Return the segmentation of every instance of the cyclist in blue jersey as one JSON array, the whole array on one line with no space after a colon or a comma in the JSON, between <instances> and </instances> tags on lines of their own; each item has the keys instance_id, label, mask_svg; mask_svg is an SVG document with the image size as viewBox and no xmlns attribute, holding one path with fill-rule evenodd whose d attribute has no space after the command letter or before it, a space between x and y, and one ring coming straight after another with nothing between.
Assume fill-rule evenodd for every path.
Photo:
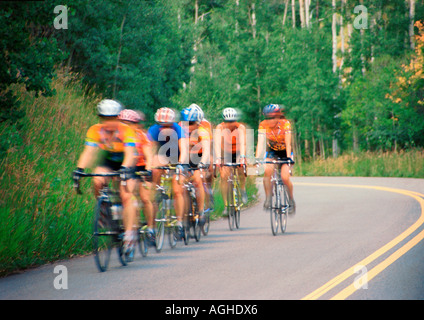
<instances>
[{"instance_id":1,"label":"cyclist in blue jersey","mask_svg":"<svg viewBox=\"0 0 424 320\"><path fill-rule=\"evenodd\" d=\"M169 108L159 108L155 115L155 120L157 123L148 129L148 137L153 143L156 150L153 162L153 166L177 165L177 168L181 171L185 171L188 166L188 144L183 130L175 121L175 112ZM184 206L183 190L182 183L176 179L178 177L174 176L172 183L173 194L174 198L174 206L181 237L183 234L182 222L183 218ZM157 185L160 183L160 179L162 172L161 170L153 169L152 176L153 183ZM179 175L180 180L184 177L180 176Z\"/></svg>"}]
</instances>

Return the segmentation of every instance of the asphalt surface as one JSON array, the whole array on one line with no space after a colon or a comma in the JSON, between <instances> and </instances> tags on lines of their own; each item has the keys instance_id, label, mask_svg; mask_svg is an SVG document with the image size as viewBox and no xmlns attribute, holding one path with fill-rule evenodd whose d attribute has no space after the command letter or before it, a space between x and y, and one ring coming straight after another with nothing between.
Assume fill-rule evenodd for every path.
<instances>
[{"instance_id":1,"label":"asphalt surface","mask_svg":"<svg viewBox=\"0 0 424 320\"><path fill-rule=\"evenodd\" d=\"M217 300L354 299L378 300L383 299L424 299L424 240L423 214L424 179L363 178L293 177L297 212L294 217L289 217L286 233L273 236L271 232L269 214L262 209L263 197L262 191L256 205L241 212L241 229L230 232L226 218L212 222L210 233L196 244L193 238L187 247L181 241L173 250L166 245L160 254L150 247L148 257L142 258L138 251L135 261L124 267L119 264L116 252L112 253L111 263L108 272L98 273L92 256L61 261L0 279L0 299L163 299L179 300L186 299Z\"/></svg>"}]
</instances>

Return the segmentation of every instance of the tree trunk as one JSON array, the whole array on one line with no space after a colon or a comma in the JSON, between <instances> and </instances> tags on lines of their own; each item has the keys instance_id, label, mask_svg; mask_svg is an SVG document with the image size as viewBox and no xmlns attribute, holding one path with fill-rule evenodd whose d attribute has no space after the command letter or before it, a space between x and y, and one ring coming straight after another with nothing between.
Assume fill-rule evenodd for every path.
<instances>
[{"instance_id":1,"label":"tree trunk","mask_svg":"<svg viewBox=\"0 0 424 320\"><path fill-rule=\"evenodd\" d=\"M296 11L295 0L292 0L292 25L294 29L296 26Z\"/></svg>"},{"instance_id":2,"label":"tree trunk","mask_svg":"<svg viewBox=\"0 0 424 320\"><path fill-rule=\"evenodd\" d=\"M415 49L414 29L415 19L415 0L409 0L409 20L410 18L409 30L410 48L413 49Z\"/></svg>"},{"instance_id":3,"label":"tree trunk","mask_svg":"<svg viewBox=\"0 0 424 320\"><path fill-rule=\"evenodd\" d=\"M337 23L336 18L337 20L336 9L336 0L332 0L333 15L332 18L332 55L333 69L333 73L335 73L337 69L337 54L336 56L337 50Z\"/></svg>"},{"instance_id":4,"label":"tree trunk","mask_svg":"<svg viewBox=\"0 0 424 320\"><path fill-rule=\"evenodd\" d=\"M126 18L126 14L125 14L122 21L120 29L120 36L119 47L117 56L117 60L115 70L114 82L113 89L113 98L116 98L116 89L117 77L120 59L121 52L122 50L122 46L123 30Z\"/></svg>"},{"instance_id":5,"label":"tree trunk","mask_svg":"<svg viewBox=\"0 0 424 320\"><path fill-rule=\"evenodd\" d=\"M305 23L307 28L309 28L310 22L310 17L309 19L310 14L309 10L310 6L310 0L305 0Z\"/></svg>"},{"instance_id":6,"label":"tree trunk","mask_svg":"<svg viewBox=\"0 0 424 320\"><path fill-rule=\"evenodd\" d=\"M301 28L304 28L305 26L305 15L304 0L299 0L299 11L301 24Z\"/></svg>"},{"instance_id":7,"label":"tree trunk","mask_svg":"<svg viewBox=\"0 0 424 320\"><path fill-rule=\"evenodd\" d=\"M288 5L288 1L290 0L285 0L285 6L283 18L283 22L282 23L283 27L285 26L286 16L287 18Z\"/></svg>"}]
</instances>

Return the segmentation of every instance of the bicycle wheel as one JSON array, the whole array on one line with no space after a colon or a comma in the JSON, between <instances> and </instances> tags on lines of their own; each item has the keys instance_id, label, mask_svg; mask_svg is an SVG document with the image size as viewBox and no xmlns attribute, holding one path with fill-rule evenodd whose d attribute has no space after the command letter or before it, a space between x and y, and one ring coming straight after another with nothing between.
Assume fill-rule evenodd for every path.
<instances>
[{"instance_id":1,"label":"bicycle wheel","mask_svg":"<svg viewBox=\"0 0 424 320\"><path fill-rule=\"evenodd\" d=\"M239 205L241 197L240 189L238 185L238 184L234 187L233 191L234 199L234 218L235 226L238 230L240 226L240 205Z\"/></svg>"},{"instance_id":2,"label":"bicycle wheel","mask_svg":"<svg viewBox=\"0 0 424 320\"><path fill-rule=\"evenodd\" d=\"M123 231L121 235L117 237L117 251L119 260L123 266L125 266L130 262L132 261L126 254L124 247L124 243L123 239L124 235L124 233Z\"/></svg>"},{"instance_id":3,"label":"bicycle wheel","mask_svg":"<svg viewBox=\"0 0 424 320\"><path fill-rule=\"evenodd\" d=\"M198 242L200 241L201 233L201 228L199 222L199 215L198 211L197 202L195 198L191 198L191 211L190 216L191 228L193 232L193 236L197 243Z\"/></svg>"},{"instance_id":4,"label":"bicycle wheel","mask_svg":"<svg viewBox=\"0 0 424 320\"><path fill-rule=\"evenodd\" d=\"M137 239L138 247L140 252L143 257L146 257L148 253L148 241L145 233L146 231L141 228L139 228L137 234Z\"/></svg>"},{"instance_id":5,"label":"bicycle wheel","mask_svg":"<svg viewBox=\"0 0 424 320\"><path fill-rule=\"evenodd\" d=\"M235 228L235 209L233 201L234 201L233 190L233 185L231 182L228 189L227 202L227 210L229 227L231 231Z\"/></svg>"},{"instance_id":6,"label":"bicycle wheel","mask_svg":"<svg viewBox=\"0 0 424 320\"><path fill-rule=\"evenodd\" d=\"M206 210L203 217L204 221L203 225L201 226L201 230L204 236L206 236L208 234L210 226L210 210Z\"/></svg>"},{"instance_id":7,"label":"bicycle wheel","mask_svg":"<svg viewBox=\"0 0 424 320\"><path fill-rule=\"evenodd\" d=\"M157 202L158 208L158 212L155 220L156 224L156 232L155 236L156 244L156 251L159 252L162 250L164 241L165 233L165 229L166 219L165 215L166 205L166 199L162 198Z\"/></svg>"},{"instance_id":8,"label":"bicycle wheel","mask_svg":"<svg viewBox=\"0 0 424 320\"><path fill-rule=\"evenodd\" d=\"M280 222L281 232L284 233L286 232L287 225L287 221L289 204L288 198L289 199L287 191L287 187L285 185L281 185L283 186L280 186L282 193L281 193L283 196L281 202L280 218Z\"/></svg>"},{"instance_id":9,"label":"bicycle wheel","mask_svg":"<svg viewBox=\"0 0 424 320\"><path fill-rule=\"evenodd\" d=\"M275 236L278 232L280 216L281 204L281 195L280 191L279 186L278 184L274 182L272 188L271 200L270 213L271 226L272 234Z\"/></svg>"},{"instance_id":10,"label":"bicycle wheel","mask_svg":"<svg viewBox=\"0 0 424 320\"><path fill-rule=\"evenodd\" d=\"M102 198L100 198L97 203L95 211L94 225L93 236L93 251L96 265L100 272L105 272L107 269L109 264L111 251L113 244L114 229L112 224L111 213L111 209L110 211L111 203L107 202Z\"/></svg>"},{"instance_id":11,"label":"bicycle wheel","mask_svg":"<svg viewBox=\"0 0 424 320\"><path fill-rule=\"evenodd\" d=\"M187 211L184 215L183 222L183 234L184 244L187 245L189 244L190 238L190 224L191 224L190 220L190 216L188 212Z\"/></svg>"}]
</instances>

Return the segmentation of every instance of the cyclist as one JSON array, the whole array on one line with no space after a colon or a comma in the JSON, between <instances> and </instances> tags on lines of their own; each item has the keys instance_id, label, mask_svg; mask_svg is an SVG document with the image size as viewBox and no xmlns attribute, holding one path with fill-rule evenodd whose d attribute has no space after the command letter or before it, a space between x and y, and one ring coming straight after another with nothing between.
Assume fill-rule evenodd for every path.
<instances>
[{"instance_id":1,"label":"cyclist","mask_svg":"<svg viewBox=\"0 0 424 320\"><path fill-rule=\"evenodd\" d=\"M242 165L238 170L242 197L242 201L246 204L248 200L245 185L246 182L243 168L246 164L246 128L242 123L238 122L238 114L236 110L232 108L224 108L222 115L224 121L217 126L214 132L214 140L215 162L218 166L224 163L241 163ZM222 195L225 205L227 205L227 182L231 168L223 166L220 171L221 175L221 189Z\"/></svg>"},{"instance_id":2,"label":"cyclist","mask_svg":"<svg viewBox=\"0 0 424 320\"><path fill-rule=\"evenodd\" d=\"M291 154L291 124L285 117L283 113L284 109L284 105L270 104L264 107L263 112L266 119L262 121L259 125L258 144L256 152L256 158L264 159L264 151L266 151L265 158L267 162L273 159L287 159ZM295 214L295 203L293 195L293 185L290 179L290 172L288 164L284 164L281 168L281 177L284 184L288 187L289 201L289 214ZM266 198L264 205L265 208L269 208L271 204L271 176L273 172L273 164L266 164L263 181Z\"/></svg>"},{"instance_id":3,"label":"cyclist","mask_svg":"<svg viewBox=\"0 0 424 320\"><path fill-rule=\"evenodd\" d=\"M179 170L184 171L188 166L188 146L183 129L175 122L176 119L174 110L164 107L157 110L155 117L156 124L152 126L148 129L148 137L153 143L156 150L153 162L154 166L176 165ZM172 187L174 198L174 206L181 238L182 238L183 234L182 222L183 218L184 206L183 189L182 184L178 181L176 176L174 176L172 182ZM153 169L152 179L155 185L159 185L162 172L162 170ZM181 175L178 179L182 179Z\"/></svg>"},{"instance_id":4,"label":"cyclist","mask_svg":"<svg viewBox=\"0 0 424 320\"><path fill-rule=\"evenodd\" d=\"M152 144L148 138L146 133L143 129L142 121L143 123L145 120L145 116L142 112L129 109L125 109L120 112L118 119L133 128L136 134L136 146L137 154L136 171L146 171L151 172L152 154L151 148ZM154 226L153 205L151 199L151 185L149 181L145 180L143 183L139 183L139 195L144 207L143 211L147 224L147 236L151 244L154 245L154 232L153 230Z\"/></svg>"},{"instance_id":5,"label":"cyclist","mask_svg":"<svg viewBox=\"0 0 424 320\"><path fill-rule=\"evenodd\" d=\"M214 205L212 204L214 203L212 185L213 187L214 174L212 165L210 165L207 172L206 170L204 175L205 181L204 187L205 193L205 202L207 205L207 210L212 210ZM210 151L209 164L213 164L213 144L212 146L213 134L212 125L210 121L209 121L204 117L204 113L202 109L196 104L191 104L188 108L195 108L199 110L200 114L200 126L206 129L209 137L209 147Z\"/></svg>"},{"instance_id":6,"label":"cyclist","mask_svg":"<svg viewBox=\"0 0 424 320\"><path fill-rule=\"evenodd\" d=\"M205 168L210 162L210 135L207 129L200 124L201 120L201 114L198 107L191 105L181 111L181 120L180 125L184 130L185 134L188 138L189 146L189 167L195 169ZM204 208L205 192L201 175L199 170L195 170L191 178L196 191L196 195L201 223L204 223Z\"/></svg>"},{"instance_id":7,"label":"cyclist","mask_svg":"<svg viewBox=\"0 0 424 320\"><path fill-rule=\"evenodd\" d=\"M119 170L121 179L126 181L126 186L120 185L120 193L123 209L123 217L125 232L124 239L124 247L127 255L133 254L135 241L135 230L133 230L136 220L136 208L134 205L135 198L133 194L136 182L133 178L133 170L135 163L135 156L136 136L134 130L127 125L120 122L117 118L122 108L121 103L109 99L105 99L100 102L97 107L98 115L100 119L100 123L91 126L87 132L84 149L77 163L77 168L74 172L83 172L87 167L91 166L93 161L100 150L104 151L102 161L99 166L94 169L94 173L106 173ZM108 182L110 178L102 177L95 177L93 181L95 197L99 196L99 192Z\"/></svg>"}]
</instances>

